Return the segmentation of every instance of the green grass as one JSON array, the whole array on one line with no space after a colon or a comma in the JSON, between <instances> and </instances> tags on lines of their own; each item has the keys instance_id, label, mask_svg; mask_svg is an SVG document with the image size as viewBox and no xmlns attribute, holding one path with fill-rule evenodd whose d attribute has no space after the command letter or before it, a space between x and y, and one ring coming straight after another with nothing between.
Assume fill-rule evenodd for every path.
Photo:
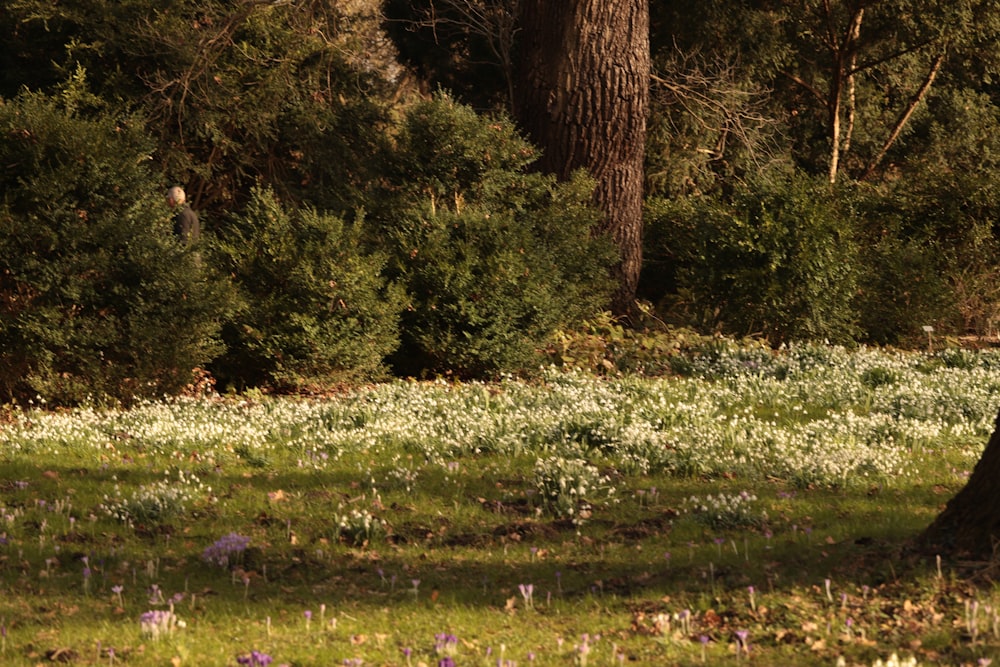
<instances>
[{"instance_id":1,"label":"green grass","mask_svg":"<svg viewBox=\"0 0 1000 667\"><path fill-rule=\"evenodd\" d=\"M447 652L461 665L691 665L748 662L759 665L872 664L895 653L926 664L971 665L1000 657L1000 598L983 567L917 556L907 545L962 485L988 437L1000 400L1000 373L993 355L963 356L961 369L946 358L809 347L747 362L738 352L691 360L689 377L602 379L551 372L538 381L493 384L389 383L322 400L213 398L144 404L130 410L10 411L0 434L0 620L3 664L235 665L255 650L273 656L275 665L438 665ZM250 541L224 565L204 560L205 550L232 532ZM171 610L183 624L154 637L140 627L142 613ZM744 632L750 653L736 650Z\"/></svg>"}]
</instances>

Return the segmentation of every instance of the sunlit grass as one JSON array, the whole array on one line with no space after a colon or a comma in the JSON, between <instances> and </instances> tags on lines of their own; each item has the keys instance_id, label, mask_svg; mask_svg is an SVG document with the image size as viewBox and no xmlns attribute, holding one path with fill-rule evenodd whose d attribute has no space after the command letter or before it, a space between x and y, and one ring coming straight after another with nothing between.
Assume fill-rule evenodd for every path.
<instances>
[{"instance_id":1,"label":"sunlit grass","mask_svg":"<svg viewBox=\"0 0 1000 667\"><path fill-rule=\"evenodd\" d=\"M965 481L990 433L1000 399L1000 366L993 355L936 356L802 346L779 353L724 347L690 360L679 377L598 379L579 373L547 372L540 381L460 384L392 382L317 401L266 397L186 399L141 404L129 410L13 411L0 432L0 553L2 664L30 665L72 657L74 664L237 665L271 655L275 665L439 665L521 665L714 664L751 658L754 664L870 664L895 652L931 664L970 664L998 657L1000 596L990 588L965 584L951 563L928 562L907 552L906 541L927 525ZM150 611L172 612L178 621L162 632L144 631L140 616ZM221 560L215 556L228 544L240 545Z\"/></svg>"}]
</instances>

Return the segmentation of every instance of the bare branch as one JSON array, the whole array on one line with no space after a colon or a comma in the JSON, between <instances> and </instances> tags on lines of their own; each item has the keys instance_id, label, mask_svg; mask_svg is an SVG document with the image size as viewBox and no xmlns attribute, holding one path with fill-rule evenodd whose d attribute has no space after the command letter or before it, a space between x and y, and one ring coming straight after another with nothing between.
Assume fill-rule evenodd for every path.
<instances>
[{"instance_id":1,"label":"bare branch","mask_svg":"<svg viewBox=\"0 0 1000 667\"><path fill-rule=\"evenodd\" d=\"M736 66L732 63L706 62L696 54L683 54L678 51L674 60L668 64L669 71L652 75L653 93L663 105L679 107L687 117L708 133L716 136L711 148L697 148L696 151L709 155L711 160L722 160L730 143L743 147L752 163L761 165L772 152L766 144L764 128L776 126L776 121L761 112L769 92L752 88L739 82Z\"/></svg>"},{"instance_id":2,"label":"bare branch","mask_svg":"<svg viewBox=\"0 0 1000 667\"><path fill-rule=\"evenodd\" d=\"M517 22L519 0L436 0L436 5L434 1L421 17L412 22L415 27L431 29L435 33L440 26L452 26L483 39L495 59L493 63L501 68L508 88L508 104L513 104L513 49L514 41L519 30Z\"/></svg>"},{"instance_id":3,"label":"bare branch","mask_svg":"<svg viewBox=\"0 0 1000 667\"><path fill-rule=\"evenodd\" d=\"M935 57L921 86L911 98L907 106L902 113L879 152L869 163L860 179L865 181L873 173L898 137L909 120L918 104L924 99L928 90L935 79L946 56L943 51Z\"/></svg>"}]
</instances>

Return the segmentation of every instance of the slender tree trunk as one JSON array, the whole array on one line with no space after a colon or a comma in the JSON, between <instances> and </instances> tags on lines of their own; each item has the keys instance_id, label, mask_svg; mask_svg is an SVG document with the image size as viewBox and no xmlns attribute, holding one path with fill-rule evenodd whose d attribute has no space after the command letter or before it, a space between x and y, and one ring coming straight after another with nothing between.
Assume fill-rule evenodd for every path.
<instances>
[{"instance_id":1,"label":"slender tree trunk","mask_svg":"<svg viewBox=\"0 0 1000 667\"><path fill-rule=\"evenodd\" d=\"M864 8L859 6L853 14L848 28L841 39L833 27L830 7L826 6L829 25L828 44L832 57L831 79L828 103L831 150L828 177L829 183L835 183L839 173L841 160L849 147L853 131L855 107L854 92L854 69L856 65L856 46L859 40ZM845 88L848 99L848 129L845 135L842 130L841 118Z\"/></svg>"},{"instance_id":2,"label":"slender tree trunk","mask_svg":"<svg viewBox=\"0 0 1000 667\"><path fill-rule=\"evenodd\" d=\"M585 168L596 180L595 202L605 214L601 230L610 234L620 249L621 261L616 270L619 287L611 305L616 314L627 314L633 305L642 259L643 172L650 71L648 0L522 0L520 4L518 51L515 80L515 106L517 118L532 141L543 150L538 167L565 180L575 170Z\"/></svg>"},{"instance_id":3,"label":"slender tree trunk","mask_svg":"<svg viewBox=\"0 0 1000 667\"><path fill-rule=\"evenodd\" d=\"M911 98L909 103L900 116L879 152L869 163L860 179L865 181L874 172L904 128L917 106L926 96L940 69L946 55L943 51L937 55L932 62L927 75L918 91Z\"/></svg>"},{"instance_id":4,"label":"slender tree trunk","mask_svg":"<svg viewBox=\"0 0 1000 667\"><path fill-rule=\"evenodd\" d=\"M840 125L841 117L841 99L842 95L840 87L840 78L835 81L836 85L832 88L828 104L829 112L829 130L831 145L831 150L829 164L828 179L831 184L836 182L839 169L841 142L841 129Z\"/></svg>"},{"instance_id":5,"label":"slender tree trunk","mask_svg":"<svg viewBox=\"0 0 1000 667\"><path fill-rule=\"evenodd\" d=\"M857 50L852 48L848 59L846 85L847 89L847 127L844 134L840 156L841 160L849 153L856 120L857 108L856 88ZM855 16L850 35L850 44L857 44L860 40L860 32L864 10L862 8Z\"/></svg>"},{"instance_id":6,"label":"slender tree trunk","mask_svg":"<svg viewBox=\"0 0 1000 667\"><path fill-rule=\"evenodd\" d=\"M1000 477L1000 414L998 414L994 431L982 455L965 487L950 500L943 511L918 539L920 546L928 553L958 556L975 559L992 559L1000 540L1000 492L995 483Z\"/></svg>"}]
</instances>

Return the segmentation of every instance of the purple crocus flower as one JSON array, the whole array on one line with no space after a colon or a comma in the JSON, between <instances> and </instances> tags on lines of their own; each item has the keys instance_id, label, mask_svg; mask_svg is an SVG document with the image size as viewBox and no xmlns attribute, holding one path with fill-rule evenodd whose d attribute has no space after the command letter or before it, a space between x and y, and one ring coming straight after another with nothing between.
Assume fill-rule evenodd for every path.
<instances>
[{"instance_id":1,"label":"purple crocus flower","mask_svg":"<svg viewBox=\"0 0 1000 667\"><path fill-rule=\"evenodd\" d=\"M749 634L747 630L739 630L735 632L738 641L738 645L737 650L749 653L749 648L747 640Z\"/></svg>"}]
</instances>

